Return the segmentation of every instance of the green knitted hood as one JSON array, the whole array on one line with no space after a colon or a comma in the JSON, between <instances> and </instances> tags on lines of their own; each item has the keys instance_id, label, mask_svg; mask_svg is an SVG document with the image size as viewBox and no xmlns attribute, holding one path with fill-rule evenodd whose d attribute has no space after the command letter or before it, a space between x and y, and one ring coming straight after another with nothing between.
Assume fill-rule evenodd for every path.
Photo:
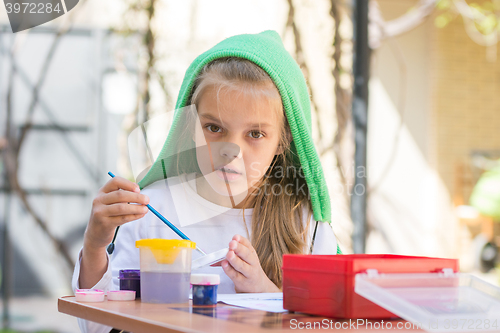
<instances>
[{"instance_id":1,"label":"green knitted hood","mask_svg":"<svg viewBox=\"0 0 500 333\"><path fill-rule=\"evenodd\" d=\"M256 34L243 34L227 38L196 58L187 70L180 91L176 105L176 110L183 108L188 102L195 79L205 65L216 59L224 57L239 57L252 61L266 71L273 80L281 95L282 101L293 138L291 150L299 157L295 160L302 168L309 190L315 220L331 222L331 211L330 200L320 160L313 143L311 132L311 115L309 94L305 79L299 66L285 48L279 35L276 31L269 30ZM176 138L174 132L180 128L180 114L176 111L172 127L160 154L146 175L139 182L141 189L157 181L165 178L167 174L164 160L169 154L169 142ZM195 154L191 150L188 154Z\"/></svg>"}]
</instances>

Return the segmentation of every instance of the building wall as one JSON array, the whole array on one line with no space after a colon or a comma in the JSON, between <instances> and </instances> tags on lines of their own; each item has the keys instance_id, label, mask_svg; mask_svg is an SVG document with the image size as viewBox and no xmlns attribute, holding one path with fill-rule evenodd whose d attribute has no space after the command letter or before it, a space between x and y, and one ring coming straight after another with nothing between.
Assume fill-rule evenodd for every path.
<instances>
[{"instance_id":1,"label":"building wall","mask_svg":"<svg viewBox=\"0 0 500 333\"><path fill-rule=\"evenodd\" d=\"M487 47L476 44L466 33L462 18L458 18L443 28L435 28L431 38L433 47L431 79L434 87L432 95L432 116L435 147L436 168L450 194L454 196L459 195L467 202L473 184L477 177L475 170L471 165L470 155L473 150L500 150L500 58L493 61L487 61ZM462 172L459 171L459 164L463 165ZM463 187L459 187L462 181Z\"/></svg>"},{"instance_id":2,"label":"building wall","mask_svg":"<svg viewBox=\"0 0 500 333\"><path fill-rule=\"evenodd\" d=\"M409 32L383 42L380 48L374 51L370 95L368 153L368 178L370 194L368 208L371 227L367 250L371 252L383 252L460 257L464 269L470 269L472 260L469 254L473 252L469 234L465 227L459 224L453 207L457 204L467 203L471 190L482 170L472 165L471 152L480 151L500 158L500 61L486 56L492 50L477 44L466 34L463 20L459 17L443 28L437 28L434 23L436 12L424 23ZM418 2L413 0L378 0L384 19L389 20L399 17Z\"/></svg>"},{"instance_id":3,"label":"building wall","mask_svg":"<svg viewBox=\"0 0 500 333\"><path fill-rule=\"evenodd\" d=\"M373 52L370 87L370 99L368 125L368 221L371 226L366 248L369 253L389 253L451 257L457 257L460 247L457 242L458 226L453 211L450 196L435 167L435 146L432 117L433 107L432 38L435 29L431 19L407 33L383 42L381 46ZM379 4L383 16L387 21L399 17L408 11L418 1L380 0Z\"/></svg>"}]
</instances>

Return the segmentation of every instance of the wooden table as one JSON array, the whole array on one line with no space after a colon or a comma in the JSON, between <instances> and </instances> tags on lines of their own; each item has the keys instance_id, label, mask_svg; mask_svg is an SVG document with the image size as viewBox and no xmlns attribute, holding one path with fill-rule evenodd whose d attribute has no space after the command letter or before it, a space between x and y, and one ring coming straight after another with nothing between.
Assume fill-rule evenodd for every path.
<instances>
[{"instance_id":1,"label":"wooden table","mask_svg":"<svg viewBox=\"0 0 500 333\"><path fill-rule=\"evenodd\" d=\"M77 302L73 296L67 296L58 299L58 310L63 313L96 322L122 330L137 333L191 332L236 333L255 332L268 332L296 331L300 328L306 329L308 327L323 331L328 328L332 329L341 328L358 332L375 331L401 331L408 332L423 331L416 328L405 329L403 325L410 324L402 320L368 321L371 323L357 325L356 320L338 320L297 313L274 313L237 307L218 303L215 308L192 307L191 303L175 304L157 304L143 303L139 300L133 301L106 301L98 303ZM396 330L398 324L404 328ZM389 322L393 329L388 329ZM385 330L380 328L385 326Z\"/></svg>"}]
</instances>

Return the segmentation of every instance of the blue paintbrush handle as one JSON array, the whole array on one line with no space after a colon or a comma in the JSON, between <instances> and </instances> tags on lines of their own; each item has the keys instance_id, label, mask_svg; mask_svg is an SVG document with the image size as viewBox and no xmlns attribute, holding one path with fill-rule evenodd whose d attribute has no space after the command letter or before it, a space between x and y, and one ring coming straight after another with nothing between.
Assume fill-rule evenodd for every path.
<instances>
[{"instance_id":1,"label":"blue paintbrush handle","mask_svg":"<svg viewBox=\"0 0 500 333\"><path fill-rule=\"evenodd\" d=\"M163 216L153 208L153 207L148 204L147 206L151 212L157 216L157 217L174 231L180 237L185 240L190 240L187 236L170 222Z\"/></svg>"},{"instance_id":2,"label":"blue paintbrush handle","mask_svg":"<svg viewBox=\"0 0 500 333\"><path fill-rule=\"evenodd\" d=\"M162 215L150 205L148 204L147 206L150 211L155 215L163 222L168 226L178 235L183 239L188 240L190 240L187 236L176 227L170 222ZM112 172L108 172L108 173L113 179L115 176Z\"/></svg>"},{"instance_id":3,"label":"blue paintbrush handle","mask_svg":"<svg viewBox=\"0 0 500 333\"><path fill-rule=\"evenodd\" d=\"M180 237L185 240L190 240L187 236L170 222L162 215L151 206L152 205L147 204L148 209L170 228ZM112 172L108 172L108 173L113 179L115 176ZM203 254L205 254L204 250L203 252L197 245L197 250L201 252Z\"/></svg>"}]
</instances>

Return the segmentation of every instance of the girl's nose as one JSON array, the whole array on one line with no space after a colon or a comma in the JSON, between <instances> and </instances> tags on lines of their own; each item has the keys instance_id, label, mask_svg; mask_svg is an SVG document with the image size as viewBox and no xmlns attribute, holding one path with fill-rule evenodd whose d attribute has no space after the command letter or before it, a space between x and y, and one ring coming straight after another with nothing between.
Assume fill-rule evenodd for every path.
<instances>
[{"instance_id":1,"label":"girl's nose","mask_svg":"<svg viewBox=\"0 0 500 333\"><path fill-rule=\"evenodd\" d=\"M223 156L230 159L241 158L242 156L241 150L239 146L236 144L228 142L224 142L226 143L223 143L221 148L220 151L221 156Z\"/></svg>"}]
</instances>

